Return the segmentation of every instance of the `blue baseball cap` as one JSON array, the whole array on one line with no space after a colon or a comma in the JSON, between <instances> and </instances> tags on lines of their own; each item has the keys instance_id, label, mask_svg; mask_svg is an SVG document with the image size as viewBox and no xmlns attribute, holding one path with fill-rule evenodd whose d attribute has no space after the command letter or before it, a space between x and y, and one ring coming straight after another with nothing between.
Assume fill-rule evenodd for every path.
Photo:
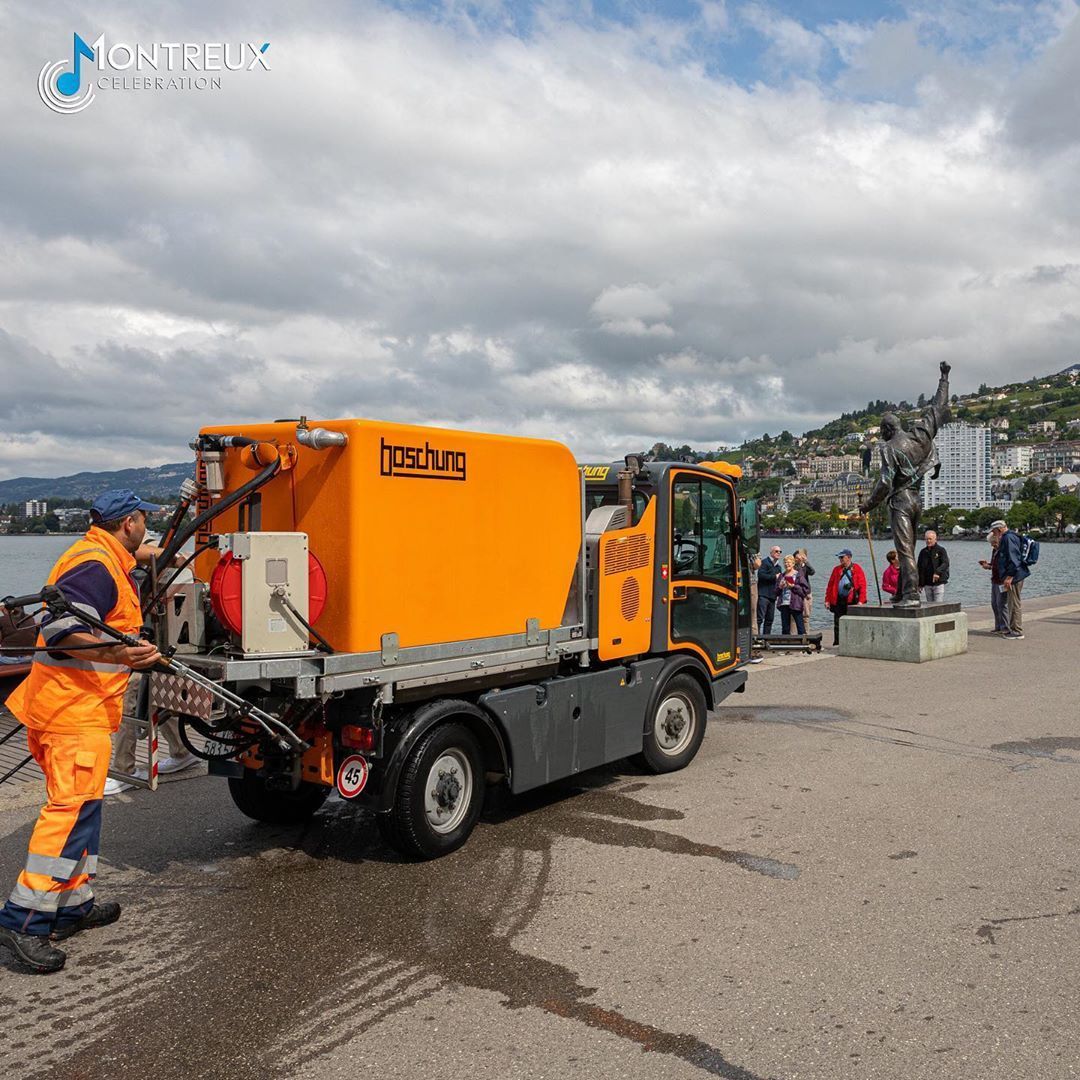
<instances>
[{"instance_id":1,"label":"blue baseball cap","mask_svg":"<svg viewBox=\"0 0 1080 1080\"><path fill-rule=\"evenodd\" d=\"M128 489L114 489L102 493L93 502L90 513L93 524L116 521L138 510L153 512L163 510L162 506L144 501Z\"/></svg>"},{"instance_id":2,"label":"blue baseball cap","mask_svg":"<svg viewBox=\"0 0 1080 1080\"><path fill-rule=\"evenodd\" d=\"M851 549L845 548L837 553L836 557L841 557L845 556L852 557L853 553Z\"/></svg>"}]
</instances>

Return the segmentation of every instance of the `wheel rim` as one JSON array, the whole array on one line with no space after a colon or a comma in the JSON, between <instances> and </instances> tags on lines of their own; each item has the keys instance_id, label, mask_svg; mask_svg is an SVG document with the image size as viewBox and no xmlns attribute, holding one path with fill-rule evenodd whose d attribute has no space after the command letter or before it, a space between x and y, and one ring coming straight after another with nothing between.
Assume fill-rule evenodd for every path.
<instances>
[{"instance_id":1,"label":"wheel rim","mask_svg":"<svg viewBox=\"0 0 1080 1080\"><path fill-rule=\"evenodd\" d=\"M673 693L664 697L657 710L654 722L654 737L659 750L666 755L674 756L683 752L693 738L697 727L695 707L689 697L681 693Z\"/></svg>"},{"instance_id":2,"label":"wheel rim","mask_svg":"<svg viewBox=\"0 0 1080 1080\"><path fill-rule=\"evenodd\" d=\"M457 749L450 749L443 753L434 763L429 771L425 788L425 809L428 822L433 831L442 834L449 833L458 827L466 816L472 801L473 783L473 773L466 754Z\"/></svg>"}]
</instances>

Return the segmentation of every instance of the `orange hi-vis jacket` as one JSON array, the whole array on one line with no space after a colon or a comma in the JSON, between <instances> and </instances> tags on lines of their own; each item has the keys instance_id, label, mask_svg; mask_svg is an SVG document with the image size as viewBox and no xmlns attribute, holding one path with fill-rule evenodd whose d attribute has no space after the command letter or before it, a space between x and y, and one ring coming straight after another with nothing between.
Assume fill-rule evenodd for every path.
<instances>
[{"instance_id":1,"label":"orange hi-vis jacket","mask_svg":"<svg viewBox=\"0 0 1080 1080\"><path fill-rule=\"evenodd\" d=\"M92 729L116 731L121 721L123 697L131 672L128 666L100 661L95 650L81 650L62 656L63 642L61 638L50 651L35 652L30 674L7 698L7 708L29 729L53 732L77 732ZM114 536L93 525L88 532L63 554L50 573L47 584L54 584L63 574L88 561L97 561L104 565L115 583L117 599L111 611L92 613L111 627L125 633L137 635L142 622L138 592L130 573L136 564L135 559ZM48 625L51 636L64 624L80 625L78 614L64 616ZM40 632L36 643L40 649L48 644ZM97 636L109 640L102 631L92 631Z\"/></svg>"}]
</instances>

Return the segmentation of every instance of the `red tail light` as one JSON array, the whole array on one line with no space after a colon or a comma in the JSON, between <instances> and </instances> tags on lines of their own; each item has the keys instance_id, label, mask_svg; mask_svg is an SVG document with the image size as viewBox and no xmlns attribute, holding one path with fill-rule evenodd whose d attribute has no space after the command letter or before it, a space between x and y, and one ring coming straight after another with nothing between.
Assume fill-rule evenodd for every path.
<instances>
[{"instance_id":1,"label":"red tail light","mask_svg":"<svg viewBox=\"0 0 1080 1080\"><path fill-rule=\"evenodd\" d=\"M375 734L374 729L353 725L346 725L341 728L340 735L340 740L342 744L348 747L363 751L373 750L375 745Z\"/></svg>"}]
</instances>

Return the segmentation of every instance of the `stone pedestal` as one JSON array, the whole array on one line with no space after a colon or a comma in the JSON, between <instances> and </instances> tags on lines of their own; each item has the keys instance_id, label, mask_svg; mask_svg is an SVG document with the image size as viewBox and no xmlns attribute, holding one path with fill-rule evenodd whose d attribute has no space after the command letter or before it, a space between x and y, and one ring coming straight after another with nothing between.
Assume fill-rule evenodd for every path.
<instances>
[{"instance_id":1,"label":"stone pedestal","mask_svg":"<svg viewBox=\"0 0 1080 1080\"><path fill-rule=\"evenodd\" d=\"M968 646L968 630L967 617L959 603L940 602L924 604L916 608L897 608L890 605L882 606L858 605L849 609L847 615L840 619L839 655L918 663L964 653Z\"/></svg>"}]
</instances>

